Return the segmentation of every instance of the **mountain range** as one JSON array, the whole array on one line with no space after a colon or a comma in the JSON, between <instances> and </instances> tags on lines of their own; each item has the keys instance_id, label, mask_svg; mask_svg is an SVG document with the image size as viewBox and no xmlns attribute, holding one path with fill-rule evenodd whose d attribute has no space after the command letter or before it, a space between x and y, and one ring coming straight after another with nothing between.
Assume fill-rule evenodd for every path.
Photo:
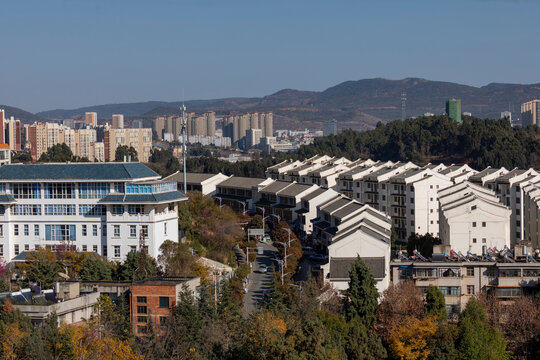
<instances>
[{"instance_id":1,"label":"mountain range","mask_svg":"<svg viewBox=\"0 0 540 360\"><path fill-rule=\"evenodd\" d=\"M441 115L445 110L445 100L449 98L459 98L462 102L462 111L471 112L473 116L488 118L499 118L502 111L511 110L515 117L519 115L521 103L534 99L540 99L540 84L511 84L493 83L480 87L471 86L450 82L434 81L418 78L407 78L400 80L391 80L380 78L344 82L320 92L285 89L264 97L215 99L186 101L186 107L192 112L214 111L219 115L251 111L274 111L274 129L283 128L287 129L318 128L323 120L334 118L338 120L338 127L362 130L372 128L380 121L385 122L401 118L402 93L406 98L406 117L418 116L428 112ZM139 118L145 120L145 126L149 126L152 116L179 114L180 102L147 101L149 102L98 105L74 109L59 109L19 116L24 122L35 121L33 115L39 118L60 119L82 117L86 111L97 111L99 119L111 119L112 114L124 114L127 119ZM11 116L7 110L5 116Z\"/></svg>"}]
</instances>

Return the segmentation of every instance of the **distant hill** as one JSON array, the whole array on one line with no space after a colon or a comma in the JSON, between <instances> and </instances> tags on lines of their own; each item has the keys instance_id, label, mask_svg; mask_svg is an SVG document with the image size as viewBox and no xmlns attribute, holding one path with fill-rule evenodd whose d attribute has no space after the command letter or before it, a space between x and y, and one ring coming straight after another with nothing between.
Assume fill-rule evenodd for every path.
<instances>
[{"instance_id":1,"label":"distant hill","mask_svg":"<svg viewBox=\"0 0 540 360\"><path fill-rule=\"evenodd\" d=\"M4 109L5 111L5 117L8 118L13 117L20 120L24 123L32 123L37 121L41 121L45 120L43 118L39 116L26 111L19 108L6 105L0 105L0 109Z\"/></svg>"},{"instance_id":2,"label":"distant hill","mask_svg":"<svg viewBox=\"0 0 540 360\"><path fill-rule=\"evenodd\" d=\"M264 97L185 101L189 111L201 112L211 110L220 115L232 112L255 111L273 111L276 115L276 123L274 128L318 128L323 120L331 118L337 119L339 128L351 128L360 130L373 128L378 121L384 122L401 118L401 93L406 92L406 113L408 117L422 115L427 112L438 114L444 113L445 100L449 98L461 98L463 112L470 112L475 116L485 118L499 118L501 111L510 110L517 116L520 110L520 104L531 99L540 98L540 84L523 85L494 83L481 87L476 87L449 82L433 81L417 78L409 78L398 80L377 78L354 81L347 81L320 92L285 89ZM99 105L70 110L54 110L37 113L38 116L60 119L81 116L87 111L97 111L99 118L110 118L113 113L121 113L128 117L150 118L156 116L170 114L179 114L180 102L171 102L149 101L149 102Z\"/></svg>"}]
</instances>

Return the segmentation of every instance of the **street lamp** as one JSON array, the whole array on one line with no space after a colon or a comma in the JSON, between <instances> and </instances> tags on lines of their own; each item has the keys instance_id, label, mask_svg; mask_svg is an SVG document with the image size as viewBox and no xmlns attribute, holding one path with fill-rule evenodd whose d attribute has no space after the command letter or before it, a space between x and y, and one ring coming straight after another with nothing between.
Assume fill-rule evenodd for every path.
<instances>
[{"instance_id":1,"label":"street lamp","mask_svg":"<svg viewBox=\"0 0 540 360\"><path fill-rule=\"evenodd\" d=\"M246 205L244 201L237 200L235 199L231 199L233 200L241 204L242 204L243 208L243 213L245 216L246 210Z\"/></svg>"},{"instance_id":2,"label":"street lamp","mask_svg":"<svg viewBox=\"0 0 540 360\"><path fill-rule=\"evenodd\" d=\"M262 211L263 216L262 214L263 230L263 237L265 233L265 221L264 223L265 215L265 208L263 207L256 207L256 209L261 209Z\"/></svg>"},{"instance_id":3,"label":"street lamp","mask_svg":"<svg viewBox=\"0 0 540 360\"><path fill-rule=\"evenodd\" d=\"M220 197L215 196L216 199L219 199L219 203L220 205L218 206L222 207L222 198Z\"/></svg>"}]
</instances>

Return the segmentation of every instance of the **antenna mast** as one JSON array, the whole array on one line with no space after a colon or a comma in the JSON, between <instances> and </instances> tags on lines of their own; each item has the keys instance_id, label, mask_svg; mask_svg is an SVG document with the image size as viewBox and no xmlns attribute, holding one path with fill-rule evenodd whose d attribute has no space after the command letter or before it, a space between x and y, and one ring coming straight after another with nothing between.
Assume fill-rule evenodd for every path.
<instances>
[{"instance_id":1,"label":"antenna mast","mask_svg":"<svg viewBox=\"0 0 540 360\"><path fill-rule=\"evenodd\" d=\"M182 111L182 146L183 168L183 180L184 188L183 186L184 194L188 193L187 192L187 185L186 164L186 154L187 150L186 143L186 125L185 112L186 108L183 102L181 109Z\"/></svg>"}]
</instances>

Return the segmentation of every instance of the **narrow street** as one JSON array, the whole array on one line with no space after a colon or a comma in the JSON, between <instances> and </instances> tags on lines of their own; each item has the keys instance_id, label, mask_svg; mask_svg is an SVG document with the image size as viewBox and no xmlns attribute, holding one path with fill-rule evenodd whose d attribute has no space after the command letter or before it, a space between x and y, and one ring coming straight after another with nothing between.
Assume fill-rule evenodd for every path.
<instances>
[{"instance_id":1,"label":"narrow street","mask_svg":"<svg viewBox=\"0 0 540 360\"><path fill-rule=\"evenodd\" d=\"M258 243L258 246L262 246L264 249L264 255L257 255L257 259L251 264L253 265L251 274L248 277L248 289L244 298L244 310L245 314L249 314L254 311L260 306L260 302L263 301L263 293L267 290L271 290L272 286L273 267L277 272L277 265L272 259L273 253L279 253L273 245L265 243ZM268 272L264 273L259 273L259 267L263 264L268 267ZM250 258L253 259L253 255L250 251Z\"/></svg>"}]
</instances>

